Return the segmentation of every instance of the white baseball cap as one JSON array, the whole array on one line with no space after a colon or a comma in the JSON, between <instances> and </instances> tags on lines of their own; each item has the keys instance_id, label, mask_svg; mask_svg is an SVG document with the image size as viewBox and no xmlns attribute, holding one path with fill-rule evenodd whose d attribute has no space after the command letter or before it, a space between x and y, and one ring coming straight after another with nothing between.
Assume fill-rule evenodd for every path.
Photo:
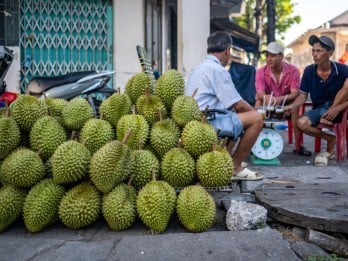
<instances>
[{"instance_id":1,"label":"white baseball cap","mask_svg":"<svg viewBox=\"0 0 348 261\"><path fill-rule=\"evenodd\" d=\"M276 42L270 42L267 46L266 50L262 52L266 52L274 54L284 53L284 47L280 44Z\"/></svg>"}]
</instances>

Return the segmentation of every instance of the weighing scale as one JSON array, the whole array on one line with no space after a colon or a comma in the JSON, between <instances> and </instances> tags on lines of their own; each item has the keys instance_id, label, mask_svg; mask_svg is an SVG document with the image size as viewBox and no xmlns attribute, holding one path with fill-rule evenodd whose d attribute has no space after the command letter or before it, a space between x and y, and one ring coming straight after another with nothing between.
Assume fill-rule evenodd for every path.
<instances>
[{"instance_id":1,"label":"weighing scale","mask_svg":"<svg viewBox=\"0 0 348 261\"><path fill-rule=\"evenodd\" d=\"M278 157L281 153L283 149L284 145L283 139L279 133L272 128L264 127L260 133L254 145L251 150L253 154L251 158L252 163L258 165L280 165L280 161L279 161ZM270 125L273 126L273 124Z\"/></svg>"}]
</instances>

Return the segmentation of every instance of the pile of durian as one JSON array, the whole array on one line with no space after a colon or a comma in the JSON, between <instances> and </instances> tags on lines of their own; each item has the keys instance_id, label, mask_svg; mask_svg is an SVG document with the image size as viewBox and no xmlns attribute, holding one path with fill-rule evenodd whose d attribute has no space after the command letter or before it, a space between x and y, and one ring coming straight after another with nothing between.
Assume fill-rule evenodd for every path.
<instances>
[{"instance_id":1,"label":"pile of durian","mask_svg":"<svg viewBox=\"0 0 348 261\"><path fill-rule=\"evenodd\" d=\"M177 70L169 70L159 78L154 89L150 90L150 79L143 71L133 75L126 84L124 94L119 91L103 101L99 109L99 116L95 117L91 106L84 98L78 97L68 101L55 98L40 99L24 94L20 95L0 117L0 232L5 230L19 218L23 219L26 229L32 233L39 232L56 222L62 222L67 228L78 229L88 226L102 216L110 229L116 231L129 229L138 217L152 232L159 233L164 232L172 215L177 215L181 223L188 231L201 232L210 228L214 222L216 214L216 206L213 198L205 187L227 186L233 173L232 159L224 146L220 146L217 133L204 119L204 114L200 111L194 97L184 96L184 79Z\"/></svg>"}]
</instances>

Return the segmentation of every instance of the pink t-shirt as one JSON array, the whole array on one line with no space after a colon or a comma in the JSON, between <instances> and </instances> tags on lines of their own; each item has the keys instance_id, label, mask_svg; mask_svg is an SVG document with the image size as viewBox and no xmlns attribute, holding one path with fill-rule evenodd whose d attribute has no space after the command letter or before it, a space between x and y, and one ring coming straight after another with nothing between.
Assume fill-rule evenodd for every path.
<instances>
[{"instance_id":1,"label":"pink t-shirt","mask_svg":"<svg viewBox=\"0 0 348 261\"><path fill-rule=\"evenodd\" d=\"M281 73L279 84L276 80L271 70L267 65L260 68L256 71L256 78L255 80L256 92L264 92L269 95L273 90L273 97L283 96L287 94L290 94L291 90L299 90L300 84L300 74L298 69L293 65L283 62L282 67L283 65L282 75Z\"/></svg>"}]
</instances>

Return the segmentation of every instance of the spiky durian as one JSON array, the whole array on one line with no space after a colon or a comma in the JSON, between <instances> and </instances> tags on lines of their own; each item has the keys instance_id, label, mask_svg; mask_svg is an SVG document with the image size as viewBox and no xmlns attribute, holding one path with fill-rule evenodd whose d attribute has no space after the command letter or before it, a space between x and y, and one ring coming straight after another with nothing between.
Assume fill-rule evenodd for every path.
<instances>
[{"instance_id":1,"label":"spiky durian","mask_svg":"<svg viewBox=\"0 0 348 261\"><path fill-rule=\"evenodd\" d=\"M89 119L84 125L81 130L79 134L79 139L81 143L82 143L89 149L92 154L95 152L105 144L110 141L114 139L115 135L115 134L114 130L109 122L105 120L101 119L96 119L92 118L94 119Z\"/></svg>"},{"instance_id":2,"label":"spiky durian","mask_svg":"<svg viewBox=\"0 0 348 261\"><path fill-rule=\"evenodd\" d=\"M159 180L153 180L145 185L139 192L137 197L136 204L137 213L144 224L152 230L152 231L161 233L166 229L171 216L174 211L176 202L176 193L173 187L170 186L167 182Z\"/></svg>"},{"instance_id":3,"label":"spiky durian","mask_svg":"<svg viewBox=\"0 0 348 261\"><path fill-rule=\"evenodd\" d=\"M130 114L131 110L132 103L128 94L124 93L120 93L120 89L117 93L115 93L103 101L99 108L99 113L104 115L103 116L103 120L104 119L109 122L112 126L116 128L119 118L126 114Z\"/></svg>"},{"instance_id":4,"label":"spiky durian","mask_svg":"<svg viewBox=\"0 0 348 261\"><path fill-rule=\"evenodd\" d=\"M193 185L185 187L178 195L176 206L176 210L180 221L183 224L185 228L192 232L202 232L210 228L214 221L216 214L216 206L215 202L213 198L202 186L198 185Z\"/></svg>"},{"instance_id":5,"label":"spiky durian","mask_svg":"<svg viewBox=\"0 0 348 261\"><path fill-rule=\"evenodd\" d=\"M20 129L29 132L36 121L40 118L48 115L48 108L44 101L39 99L36 97L24 94L21 94L11 105L11 116L16 122Z\"/></svg>"},{"instance_id":6,"label":"spiky durian","mask_svg":"<svg viewBox=\"0 0 348 261\"><path fill-rule=\"evenodd\" d=\"M73 229L78 229L89 225L96 221L101 211L101 196L97 189L92 185L86 182L83 182L70 189L63 197L60 202L58 210L58 214L60 219L63 223L66 226Z\"/></svg>"},{"instance_id":7,"label":"spiky durian","mask_svg":"<svg viewBox=\"0 0 348 261\"><path fill-rule=\"evenodd\" d=\"M135 104L137 100L140 96L144 94L145 90L151 86L151 80L148 75L144 72L139 72L132 76L127 82L125 88L125 93L128 94L132 102L132 104Z\"/></svg>"},{"instance_id":8,"label":"spiky durian","mask_svg":"<svg viewBox=\"0 0 348 261\"><path fill-rule=\"evenodd\" d=\"M39 155L35 152L27 148L19 148L14 151L5 159L1 165L1 179L4 184L10 184L14 186L26 188L30 188L38 182L44 177L45 173L45 166L42 160Z\"/></svg>"},{"instance_id":9,"label":"spiky durian","mask_svg":"<svg viewBox=\"0 0 348 261\"><path fill-rule=\"evenodd\" d=\"M25 200L23 208L23 219L26 227L29 231L33 233L38 232L57 221L58 219L58 207L61 200L65 193L65 189L61 186L54 183L52 179L44 179L31 188Z\"/></svg>"},{"instance_id":10,"label":"spiky durian","mask_svg":"<svg viewBox=\"0 0 348 261\"><path fill-rule=\"evenodd\" d=\"M130 155L130 150L128 146L124 144L125 140L122 142L115 140L109 142L103 146L97 151L93 155L90 161L89 169L89 173L91 180L94 184L98 190L104 193L110 192L115 186L125 180L129 176L128 163Z\"/></svg>"},{"instance_id":11,"label":"spiky durian","mask_svg":"<svg viewBox=\"0 0 348 261\"><path fill-rule=\"evenodd\" d=\"M58 184L65 184L72 183L76 182L80 180L88 174L88 166L91 158L91 154L89 150L84 145L77 141L72 140L68 140L60 145L58 147L50 158L51 167L52 175L54 182Z\"/></svg>"},{"instance_id":12,"label":"spiky durian","mask_svg":"<svg viewBox=\"0 0 348 261\"><path fill-rule=\"evenodd\" d=\"M164 156L161 162L161 172L163 179L173 186L176 187L184 187L190 184L194 179L196 175L195 172L195 162L189 153L182 148L173 148L167 152Z\"/></svg>"},{"instance_id":13,"label":"spiky durian","mask_svg":"<svg viewBox=\"0 0 348 261\"><path fill-rule=\"evenodd\" d=\"M117 135L116 136L119 141L123 140L129 130L133 131L132 132L126 144L133 150L138 148L138 143L140 139L144 143L144 145L147 141L149 134L149 125L146 120L142 115L133 114L129 114L121 117L118 122L116 130Z\"/></svg>"},{"instance_id":14,"label":"spiky durian","mask_svg":"<svg viewBox=\"0 0 348 261\"><path fill-rule=\"evenodd\" d=\"M184 94L185 82L183 77L177 70L173 69L171 69L162 74L159 78L156 83L155 95L156 95L162 100L165 105L168 112L171 110L173 102L174 102L177 97Z\"/></svg>"},{"instance_id":15,"label":"spiky durian","mask_svg":"<svg viewBox=\"0 0 348 261\"><path fill-rule=\"evenodd\" d=\"M0 117L0 160L5 158L19 145L20 141L20 130L15 120L9 117L8 113L9 109L7 107L7 112L4 117Z\"/></svg>"},{"instance_id":16,"label":"spiky durian","mask_svg":"<svg viewBox=\"0 0 348 261\"><path fill-rule=\"evenodd\" d=\"M81 97L76 97L69 101L67 105L62 109L62 115L64 127L68 128L70 130L80 130L83 126L87 120L93 117L93 110L89 103L83 98Z\"/></svg>"},{"instance_id":17,"label":"spiky durian","mask_svg":"<svg viewBox=\"0 0 348 261\"><path fill-rule=\"evenodd\" d=\"M224 186L228 184L231 179L233 175L234 168L232 158L227 150L223 149L221 149L208 152L203 154L197 159L196 166L197 175L199 180L203 186L210 187Z\"/></svg>"},{"instance_id":18,"label":"spiky durian","mask_svg":"<svg viewBox=\"0 0 348 261\"><path fill-rule=\"evenodd\" d=\"M58 146L67 140L67 136L65 131L63 127L59 123L57 119L51 116L44 116L36 121L32 128L30 132L30 146L33 151L40 152L40 156L41 156L43 160L47 160L54 152Z\"/></svg>"},{"instance_id":19,"label":"spiky durian","mask_svg":"<svg viewBox=\"0 0 348 261\"><path fill-rule=\"evenodd\" d=\"M134 223L136 215L135 200L136 202L136 194L134 189L132 186L124 184L120 184L113 189L110 193L104 195L102 205L102 212L105 219L110 229L118 231L127 229Z\"/></svg>"},{"instance_id":20,"label":"spiky durian","mask_svg":"<svg viewBox=\"0 0 348 261\"><path fill-rule=\"evenodd\" d=\"M62 111L64 107L68 104L68 101L60 98L48 98L44 100L47 106L48 106L49 114L51 116L56 118L60 124L63 124L62 115Z\"/></svg>"},{"instance_id":21,"label":"spiky durian","mask_svg":"<svg viewBox=\"0 0 348 261\"><path fill-rule=\"evenodd\" d=\"M189 96L182 95L178 97L177 97L172 106L171 111L171 116L174 121L181 127L183 127L189 122L193 120L200 120L202 116L202 112L199 109L198 103L197 102L193 97Z\"/></svg>"},{"instance_id":22,"label":"spiky durian","mask_svg":"<svg viewBox=\"0 0 348 261\"><path fill-rule=\"evenodd\" d=\"M6 185L0 188L0 232L6 229L10 225L18 218L20 217L27 192L24 190L11 185Z\"/></svg>"},{"instance_id":23,"label":"spiky durian","mask_svg":"<svg viewBox=\"0 0 348 261\"><path fill-rule=\"evenodd\" d=\"M186 124L182 132L181 136L183 148L189 152L192 157L197 158L204 153L213 150L213 145L217 143L218 139L217 134L213 127L208 123L198 121L194 120Z\"/></svg>"}]
</instances>

